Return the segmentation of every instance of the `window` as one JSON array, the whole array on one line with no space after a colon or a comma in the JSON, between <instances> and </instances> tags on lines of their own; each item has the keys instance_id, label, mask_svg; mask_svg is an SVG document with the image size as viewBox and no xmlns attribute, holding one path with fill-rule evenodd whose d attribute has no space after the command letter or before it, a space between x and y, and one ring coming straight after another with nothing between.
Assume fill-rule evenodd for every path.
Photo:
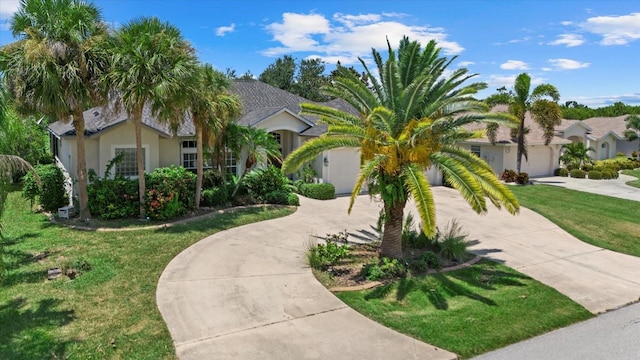
<instances>
[{"instance_id":1,"label":"window","mask_svg":"<svg viewBox=\"0 0 640 360\"><path fill-rule=\"evenodd\" d=\"M125 177L138 177L138 171L136 155L136 148L115 148L115 156L122 154L123 158L121 162L117 163L115 167L115 175L121 175ZM147 164L146 163L146 153L145 148L142 149L143 163Z\"/></svg>"},{"instance_id":2,"label":"window","mask_svg":"<svg viewBox=\"0 0 640 360\"><path fill-rule=\"evenodd\" d=\"M183 159L182 164L185 169L196 169L197 167L197 154L195 153L183 153Z\"/></svg>"},{"instance_id":3,"label":"window","mask_svg":"<svg viewBox=\"0 0 640 360\"><path fill-rule=\"evenodd\" d=\"M181 146L182 162L182 166L186 169L195 171L197 168L197 142L193 140L183 140ZM209 159L205 156L203 160L203 168L210 168Z\"/></svg>"},{"instance_id":4,"label":"window","mask_svg":"<svg viewBox=\"0 0 640 360\"><path fill-rule=\"evenodd\" d=\"M50 149L52 154L55 158L59 158L59 155L61 142L59 138L52 134L50 134Z\"/></svg>"},{"instance_id":5,"label":"window","mask_svg":"<svg viewBox=\"0 0 640 360\"><path fill-rule=\"evenodd\" d=\"M231 173L232 174L237 175L237 163L235 158L233 152L228 149L226 150L225 163L225 169L227 173Z\"/></svg>"},{"instance_id":6,"label":"window","mask_svg":"<svg viewBox=\"0 0 640 360\"><path fill-rule=\"evenodd\" d=\"M474 154L479 158L481 157L481 146L479 145L471 145L470 151Z\"/></svg>"}]
</instances>

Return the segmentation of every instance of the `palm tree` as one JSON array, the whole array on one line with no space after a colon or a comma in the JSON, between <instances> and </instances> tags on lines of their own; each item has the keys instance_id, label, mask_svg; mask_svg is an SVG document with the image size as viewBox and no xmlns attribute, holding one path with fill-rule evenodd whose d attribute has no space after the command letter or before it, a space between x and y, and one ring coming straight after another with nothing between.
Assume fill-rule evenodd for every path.
<instances>
[{"instance_id":1,"label":"palm tree","mask_svg":"<svg viewBox=\"0 0 640 360\"><path fill-rule=\"evenodd\" d=\"M405 203L412 197L416 203L425 234L434 235L436 227L434 202L429 182L423 172L431 166L437 166L477 213L487 212L486 197L498 207L504 205L510 213L516 213L519 208L516 198L496 177L492 169L483 161L469 151L456 146L457 142L470 138L473 134L462 127L475 122L497 122L503 124L516 123L509 114L488 113L488 106L471 97L486 86L483 82L461 85L473 76L465 69L455 69L449 74L447 68L454 59L439 56L440 50L434 40L429 42L423 50L420 43L405 37L401 40L397 55L388 42L389 57L384 62L379 52L373 49L373 58L377 66L377 74L369 69L365 62L360 58L371 86L362 82L360 77L343 67L338 67L339 75L335 77L331 86L324 89L327 95L344 99L357 111L358 115L315 104L302 104L303 113L320 116L321 120L328 125L328 132L305 143L286 158L282 168L285 173L290 173L322 152L333 148L346 147L359 148L361 156L360 171L351 195L350 212L356 197L367 182L371 193L378 193L383 201L385 210L381 255L400 259L403 255L401 238Z\"/></svg>"},{"instance_id":2,"label":"palm tree","mask_svg":"<svg viewBox=\"0 0 640 360\"><path fill-rule=\"evenodd\" d=\"M102 101L100 94L96 90L96 80L109 66L102 46L107 34L98 9L92 4L79 0L27 0L21 2L20 8L11 21L11 31L19 40L2 48L0 67L5 76L5 85L18 104L19 110L29 113L39 112L53 116L63 121L72 121L77 136L77 174L80 214L81 219L91 218L88 208L87 179L85 152L85 127L83 110Z\"/></svg>"},{"instance_id":3,"label":"palm tree","mask_svg":"<svg viewBox=\"0 0 640 360\"><path fill-rule=\"evenodd\" d=\"M194 78L185 94L190 106L190 110L196 133L196 145L197 171L195 203L199 208L202 187L203 171L203 147L206 139L208 146L212 146L215 139L215 133L223 131L223 126L228 123L228 119L237 117L241 111L240 99L236 96L229 93L228 90L230 83L228 79L223 73L213 69L212 65L207 64L198 67L194 73Z\"/></svg>"},{"instance_id":4,"label":"palm tree","mask_svg":"<svg viewBox=\"0 0 640 360\"><path fill-rule=\"evenodd\" d=\"M559 160L562 161L565 165L571 164L577 168L580 168L583 164L591 161L591 157L588 152L596 152L592 147L586 147L584 143L580 142L563 145L561 149L562 154Z\"/></svg>"},{"instance_id":5,"label":"palm tree","mask_svg":"<svg viewBox=\"0 0 640 360\"><path fill-rule=\"evenodd\" d=\"M144 106L150 106L152 115L171 124L174 129L184 118L184 108L180 101L180 92L188 83L190 74L195 68L194 50L182 36L177 28L156 18L137 19L125 25L114 35L110 44L112 67L103 80L103 88L112 91L116 110L123 108L127 112L135 127L136 148L140 206L140 216L144 218L145 198L144 157L142 151L142 119Z\"/></svg>"},{"instance_id":6,"label":"palm tree","mask_svg":"<svg viewBox=\"0 0 640 360\"><path fill-rule=\"evenodd\" d=\"M239 136L232 140L236 144L230 144L230 148L235 149L241 149L246 151L246 157L244 170L240 177L232 194L232 198L237 192L245 175L255 166L261 163L274 160L278 162L282 162L282 155L278 143L272 135L265 130L259 128L239 126L237 129Z\"/></svg>"},{"instance_id":7,"label":"palm tree","mask_svg":"<svg viewBox=\"0 0 640 360\"><path fill-rule=\"evenodd\" d=\"M530 93L531 81L530 75L523 73L517 76L514 86L514 92L510 100L509 107L509 112L518 118L520 122L519 126L513 133L517 139L517 172L521 173L522 155L528 160L528 153L526 143L526 135L529 130L525 123L525 114L530 111L532 117L544 131L545 146L550 143L554 135L554 127L560 124L562 116L562 112L560 107L557 103L560 97L559 92L555 86L548 84L543 84L536 86Z\"/></svg>"},{"instance_id":8,"label":"palm tree","mask_svg":"<svg viewBox=\"0 0 640 360\"><path fill-rule=\"evenodd\" d=\"M626 123L626 129L627 129L624 133L625 138L630 141L639 140L638 149L640 153L640 116L636 114L632 114L625 119Z\"/></svg>"}]
</instances>

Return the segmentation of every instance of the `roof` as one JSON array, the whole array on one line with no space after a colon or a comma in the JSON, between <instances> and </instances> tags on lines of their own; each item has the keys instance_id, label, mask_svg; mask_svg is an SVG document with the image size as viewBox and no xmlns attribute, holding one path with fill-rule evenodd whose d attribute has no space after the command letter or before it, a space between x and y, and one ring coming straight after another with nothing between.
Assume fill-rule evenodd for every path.
<instances>
[{"instance_id":1,"label":"roof","mask_svg":"<svg viewBox=\"0 0 640 360\"><path fill-rule=\"evenodd\" d=\"M530 130L526 136L528 145L544 145L545 142L543 129L532 119L530 112L525 113L525 124ZM511 129L504 126L500 126L497 131L496 138L496 145L510 146L511 145L517 145L517 139L511 136ZM464 127L469 131L486 130L486 123L472 123ZM466 140L465 143L484 144L490 144L489 138L485 137ZM572 142L559 136L554 136L552 139L550 144L562 144L569 143ZM496 105L490 110L493 112L508 112L508 107L505 105Z\"/></svg>"},{"instance_id":2,"label":"roof","mask_svg":"<svg viewBox=\"0 0 640 360\"><path fill-rule=\"evenodd\" d=\"M247 126L254 126L280 112L287 112L309 126L299 135L310 136L319 136L327 131L327 125L317 124L318 118L315 116L301 115L300 103L315 103L302 97L256 80L234 80L230 90L241 98L242 106L242 113L238 120L239 124ZM102 131L125 122L128 118L126 112L115 113L109 108L105 106L98 106L84 112L85 124L85 136L92 136ZM152 116L149 105L144 107L142 123L165 137L170 137L174 135L169 126L160 122L156 117ZM75 130L71 122L65 123L58 121L49 125L50 131L58 136L75 136ZM175 135L183 138L195 135L195 127L188 117L179 128ZM324 103L316 103L354 113L354 109L342 99L335 99Z\"/></svg>"},{"instance_id":3,"label":"roof","mask_svg":"<svg viewBox=\"0 0 640 360\"><path fill-rule=\"evenodd\" d=\"M624 139L624 133L626 129L626 119L629 115L622 115L624 116L612 117L596 117L583 120L582 122L587 125L591 128L590 136L595 139L600 139L610 134L611 134L619 139Z\"/></svg>"}]
</instances>

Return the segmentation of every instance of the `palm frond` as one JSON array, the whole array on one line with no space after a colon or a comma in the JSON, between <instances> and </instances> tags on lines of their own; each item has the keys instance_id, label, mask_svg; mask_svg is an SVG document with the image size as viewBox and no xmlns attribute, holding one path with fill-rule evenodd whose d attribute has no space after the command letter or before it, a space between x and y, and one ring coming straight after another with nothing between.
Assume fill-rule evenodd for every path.
<instances>
[{"instance_id":1,"label":"palm frond","mask_svg":"<svg viewBox=\"0 0 640 360\"><path fill-rule=\"evenodd\" d=\"M434 153L431 157L434 165L443 172L443 174L454 188L459 191L467 203L471 205L472 209L478 213L483 213L487 211L485 198L482 189L475 179L472 173L458 161L454 158L445 155L441 153Z\"/></svg>"},{"instance_id":2,"label":"palm frond","mask_svg":"<svg viewBox=\"0 0 640 360\"><path fill-rule=\"evenodd\" d=\"M351 193L349 206L348 213L350 214L354 203L357 197L360 193L364 185L382 165L382 162L385 156L378 155L373 158L367 161L360 165L360 170L357 177L353 188Z\"/></svg>"},{"instance_id":3,"label":"palm frond","mask_svg":"<svg viewBox=\"0 0 640 360\"><path fill-rule=\"evenodd\" d=\"M292 173L295 171L306 162L311 160L324 151L341 147L350 147L359 148L361 143L359 139L347 137L329 137L324 135L317 138L312 139L308 141L288 155L282 165L282 171L287 174Z\"/></svg>"},{"instance_id":4,"label":"palm frond","mask_svg":"<svg viewBox=\"0 0 640 360\"><path fill-rule=\"evenodd\" d=\"M419 215L422 221L423 230L427 236L434 236L436 229L436 216L434 200L430 185L422 170L413 164L410 164L403 168L402 175L418 210Z\"/></svg>"}]
</instances>

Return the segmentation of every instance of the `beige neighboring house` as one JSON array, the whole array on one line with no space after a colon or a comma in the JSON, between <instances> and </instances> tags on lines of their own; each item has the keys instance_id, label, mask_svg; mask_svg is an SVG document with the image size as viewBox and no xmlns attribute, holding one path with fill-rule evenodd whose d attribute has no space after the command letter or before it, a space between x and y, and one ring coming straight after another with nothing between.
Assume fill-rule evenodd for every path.
<instances>
[{"instance_id":1,"label":"beige neighboring house","mask_svg":"<svg viewBox=\"0 0 640 360\"><path fill-rule=\"evenodd\" d=\"M525 124L530 130L526 137L528 158L522 157L521 171L528 173L530 177L547 176L553 174L554 169L558 167L561 147L565 144L571 143L571 141L555 135L549 145L544 145L543 131L531 117L530 113L526 113ZM460 144L461 146L473 152L489 164L498 176L506 169L516 170L517 158L517 139L512 137L509 128L501 126L498 130L495 144L491 144L487 137L471 139ZM485 124L475 124L467 128L471 130L485 130ZM507 112L507 106L498 105L493 108L493 112Z\"/></svg>"},{"instance_id":2,"label":"beige neighboring house","mask_svg":"<svg viewBox=\"0 0 640 360\"><path fill-rule=\"evenodd\" d=\"M579 142L584 143L587 147L591 147L596 151L590 155L594 160L601 160L614 157L618 153L622 153L629 157L634 150L638 150L638 140L633 141L629 141L623 136L626 129L626 121L627 115L615 117L596 117L583 120L563 120L561 125L556 128L559 135L573 142Z\"/></svg>"},{"instance_id":3,"label":"beige neighboring house","mask_svg":"<svg viewBox=\"0 0 640 360\"><path fill-rule=\"evenodd\" d=\"M317 118L300 115L300 104L309 100L255 80L238 80L233 83L232 91L241 97L243 112L238 120L240 124L264 129L272 134L279 143L284 158L304 142L326 132L326 126L317 123ZM136 143L133 123L124 112L116 114L102 107L95 107L84 112L86 132L85 142L87 169L94 169L99 176L103 176L108 162L122 152L125 158L112 170L112 174L120 174L131 177L138 176L135 153ZM149 107L144 107L142 136L145 170L150 171L156 168L174 165L181 165L188 169L196 170L196 145L194 140L195 132L192 122L188 117L174 135L169 127L152 116ZM331 182L336 188L336 194L350 193L359 169L359 153L352 149L335 149L324 153L311 162L318 175L318 181ZM69 178L75 176L77 163L75 130L71 123L64 124L59 120L49 125L51 139L51 148L58 164L67 174ZM244 153L237 160L228 152L226 167L228 171L238 174L244 171ZM334 100L323 104L348 111L349 105L340 100Z\"/></svg>"}]
</instances>

